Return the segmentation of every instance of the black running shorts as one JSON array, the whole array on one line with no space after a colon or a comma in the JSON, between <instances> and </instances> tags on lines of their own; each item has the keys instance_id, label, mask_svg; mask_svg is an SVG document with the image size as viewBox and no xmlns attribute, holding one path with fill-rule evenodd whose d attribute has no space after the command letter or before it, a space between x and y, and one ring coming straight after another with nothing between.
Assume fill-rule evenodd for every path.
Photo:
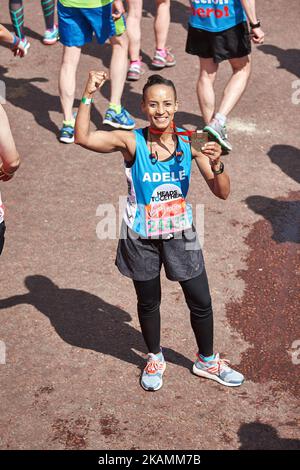
<instances>
[{"instance_id":1,"label":"black running shorts","mask_svg":"<svg viewBox=\"0 0 300 470\"><path fill-rule=\"evenodd\" d=\"M243 22L233 27L223 31L215 33L189 26L186 47L186 52L193 55L196 55L202 58L212 58L217 63L225 60L247 56L251 53L251 44L250 35L247 22Z\"/></svg>"},{"instance_id":2,"label":"black running shorts","mask_svg":"<svg viewBox=\"0 0 300 470\"><path fill-rule=\"evenodd\" d=\"M137 281L147 281L156 278L160 273L161 267L163 263L167 279L174 281L185 281L198 276L202 273L204 266L204 262L201 247L195 229L191 228L175 234L171 239L157 239L141 238L126 225L123 220L115 263L121 273L130 278Z\"/></svg>"}]
</instances>

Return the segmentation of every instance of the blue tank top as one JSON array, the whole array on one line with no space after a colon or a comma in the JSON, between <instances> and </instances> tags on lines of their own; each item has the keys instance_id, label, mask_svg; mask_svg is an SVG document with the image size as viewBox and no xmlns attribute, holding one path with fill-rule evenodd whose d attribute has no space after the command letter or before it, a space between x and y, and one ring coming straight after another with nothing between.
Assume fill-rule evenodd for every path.
<instances>
[{"instance_id":1,"label":"blue tank top","mask_svg":"<svg viewBox=\"0 0 300 470\"><path fill-rule=\"evenodd\" d=\"M177 153L167 161L161 162L151 156L142 129L135 130L136 146L135 160L132 166L125 165L125 169L128 185L127 203L123 217L125 222L131 229L142 237L151 238L157 238L164 235L181 231L192 226L192 208L186 201L190 180L192 158L190 144L178 138Z\"/></svg>"},{"instance_id":2,"label":"blue tank top","mask_svg":"<svg viewBox=\"0 0 300 470\"><path fill-rule=\"evenodd\" d=\"M206 30L212 32L220 32L235 26L240 23L246 21L247 18L240 0L190 0L191 6L191 14L189 20L189 24L194 28Z\"/></svg>"}]
</instances>

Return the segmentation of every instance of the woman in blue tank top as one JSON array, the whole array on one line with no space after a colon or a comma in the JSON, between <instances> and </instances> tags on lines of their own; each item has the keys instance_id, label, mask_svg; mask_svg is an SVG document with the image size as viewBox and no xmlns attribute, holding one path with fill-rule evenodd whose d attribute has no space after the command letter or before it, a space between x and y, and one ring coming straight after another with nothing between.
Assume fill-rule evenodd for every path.
<instances>
[{"instance_id":1,"label":"woman in blue tank top","mask_svg":"<svg viewBox=\"0 0 300 470\"><path fill-rule=\"evenodd\" d=\"M193 224L191 208L187 201L187 196L191 172L191 164L194 159L210 190L219 198L226 199L230 191L230 182L220 158L222 149L216 142L207 142L199 151L181 136L182 131L174 126L174 116L178 107L176 91L174 83L158 75L152 75L143 88L142 108L149 122L149 127L132 131L90 131L90 106L95 92L102 86L106 79L105 72L90 72L77 117L75 129L75 143L99 153L122 152L128 186L128 194L116 259L116 264L121 273L133 280L137 296L138 314L142 333L149 352L146 366L141 376L141 384L144 389L150 391L159 390L162 386L162 379L166 366L160 341L160 307L161 295L160 270L163 263L167 279L180 282L190 313L191 324L198 347L197 358L193 365L193 373L199 376L212 379L224 385L232 387L241 385L244 380L243 375L229 367L229 363L213 351L213 315L210 292L201 249Z\"/></svg>"}]
</instances>

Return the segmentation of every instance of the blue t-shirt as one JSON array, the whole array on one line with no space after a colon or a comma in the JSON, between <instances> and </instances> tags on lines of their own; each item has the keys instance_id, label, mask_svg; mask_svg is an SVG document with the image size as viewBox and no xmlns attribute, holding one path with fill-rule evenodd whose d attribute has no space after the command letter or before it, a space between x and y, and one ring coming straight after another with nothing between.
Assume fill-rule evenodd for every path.
<instances>
[{"instance_id":1,"label":"blue t-shirt","mask_svg":"<svg viewBox=\"0 0 300 470\"><path fill-rule=\"evenodd\" d=\"M125 169L128 186L127 204L124 215L125 223L135 232L143 237L150 238L177 232L184 230L192 226L192 208L186 201L190 179L192 158L190 144L178 139L177 155L164 162L159 161L151 157L142 129L136 129L135 133L136 141L136 151L134 164L129 167L125 164Z\"/></svg>"},{"instance_id":2,"label":"blue t-shirt","mask_svg":"<svg viewBox=\"0 0 300 470\"><path fill-rule=\"evenodd\" d=\"M246 15L240 0L190 0L191 4L191 14L189 20L189 24L194 28L206 30L210 32L218 32L226 30L239 24L247 19Z\"/></svg>"}]
</instances>

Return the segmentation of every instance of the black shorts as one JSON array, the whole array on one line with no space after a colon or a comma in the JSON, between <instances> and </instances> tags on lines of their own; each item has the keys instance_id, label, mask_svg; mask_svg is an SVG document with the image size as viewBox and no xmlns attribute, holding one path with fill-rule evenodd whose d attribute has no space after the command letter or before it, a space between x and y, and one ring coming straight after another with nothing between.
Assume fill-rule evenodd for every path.
<instances>
[{"instance_id":1,"label":"black shorts","mask_svg":"<svg viewBox=\"0 0 300 470\"><path fill-rule=\"evenodd\" d=\"M4 236L6 228L5 225L4 220L0 225L0 256L1 254L3 249L5 238Z\"/></svg>"},{"instance_id":2,"label":"black shorts","mask_svg":"<svg viewBox=\"0 0 300 470\"><path fill-rule=\"evenodd\" d=\"M137 281L147 281L156 278L160 273L161 267L163 263L167 279L174 281L185 281L198 276L202 273L204 266L203 254L201 248L196 232L194 228L190 228L176 234L170 239L149 239L140 237L127 226L123 219L115 264L123 275Z\"/></svg>"},{"instance_id":3,"label":"black shorts","mask_svg":"<svg viewBox=\"0 0 300 470\"><path fill-rule=\"evenodd\" d=\"M233 27L223 31L215 33L189 26L186 47L186 52L193 55L196 55L202 58L212 58L214 62L218 63L224 60L243 57L251 53L251 44L250 35L247 22L243 22Z\"/></svg>"}]
</instances>

